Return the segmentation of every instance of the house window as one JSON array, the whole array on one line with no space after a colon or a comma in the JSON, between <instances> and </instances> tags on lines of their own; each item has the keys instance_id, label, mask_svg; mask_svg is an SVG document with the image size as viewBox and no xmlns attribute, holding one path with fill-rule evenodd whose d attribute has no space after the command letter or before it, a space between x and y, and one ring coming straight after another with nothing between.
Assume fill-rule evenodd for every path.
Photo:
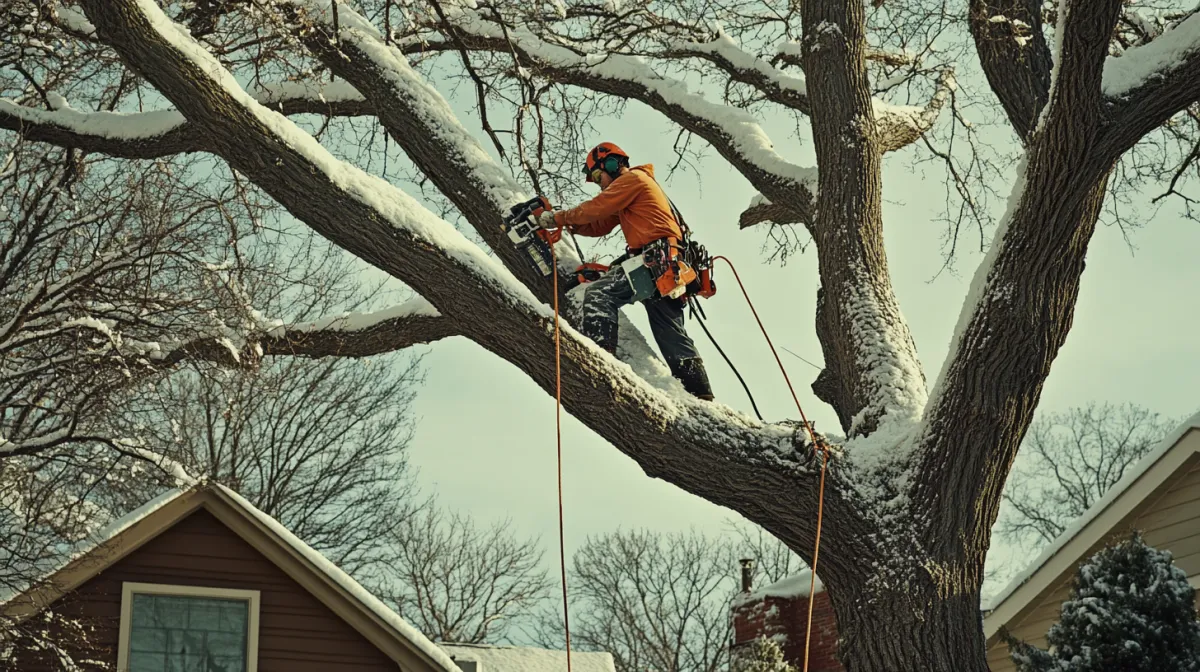
<instances>
[{"instance_id":1,"label":"house window","mask_svg":"<svg viewBox=\"0 0 1200 672\"><path fill-rule=\"evenodd\" d=\"M118 669L122 672L256 672L259 605L259 591L254 591L127 582L123 584L118 659Z\"/></svg>"}]
</instances>

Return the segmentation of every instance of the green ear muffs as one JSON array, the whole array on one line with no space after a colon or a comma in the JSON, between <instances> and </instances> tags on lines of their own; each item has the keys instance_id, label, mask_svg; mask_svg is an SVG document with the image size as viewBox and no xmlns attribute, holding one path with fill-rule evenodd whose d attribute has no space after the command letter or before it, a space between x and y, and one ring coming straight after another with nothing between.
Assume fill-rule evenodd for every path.
<instances>
[{"instance_id":1,"label":"green ear muffs","mask_svg":"<svg viewBox=\"0 0 1200 672\"><path fill-rule=\"evenodd\" d=\"M603 160L602 167L604 171L614 178L617 176L620 166L620 162L618 157L609 155Z\"/></svg>"}]
</instances>

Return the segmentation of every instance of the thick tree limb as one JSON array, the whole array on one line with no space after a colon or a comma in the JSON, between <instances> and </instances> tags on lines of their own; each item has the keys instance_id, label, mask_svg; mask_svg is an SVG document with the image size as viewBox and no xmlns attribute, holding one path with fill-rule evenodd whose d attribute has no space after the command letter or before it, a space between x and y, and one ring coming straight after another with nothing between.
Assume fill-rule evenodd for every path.
<instances>
[{"instance_id":1,"label":"thick tree limb","mask_svg":"<svg viewBox=\"0 0 1200 672\"><path fill-rule=\"evenodd\" d=\"M1089 2L1069 1L1062 4L1063 15L1059 15L1057 28L1061 33L1061 52L1053 56L1059 60L1056 70L1056 79L1051 82L1050 97L1055 98L1052 111L1062 111L1065 115L1082 113L1100 116L1101 82L1110 39L1123 5L1122 0L1090 0Z\"/></svg>"},{"instance_id":2,"label":"thick tree limb","mask_svg":"<svg viewBox=\"0 0 1200 672\"><path fill-rule=\"evenodd\" d=\"M897 106L875 101L874 112L879 139L883 153L895 151L906 147L919 139L932 128L956 86L953 70L945 69L940 75L934 94L924 107Z\"/></svg>"},{"instance_id":3,"label":"thick tree limb","mask_svg":"<svg viewBox=\"0 0 1200 672\"><path fill-rule=\"evenodd\" d=\"M150 159L179 154L208 150L208 139L175 110L167 110L135 113L97 112L83 112L67 108L50 111L19 105L12 101L0 99L0 128L18 132L30 140L132 159ZM335 94L324 89L288 83L257 93L255 97L264 104L286 115L305 114L320 114L328 116L361 116L375 114L370 106L355 92L344 86L338 87Z\"/></svg>"},{"instance_id":4,"label":"thick tree limb","mask_svg":"<svg viewBox=\"0 0 1200 672\"><path fill-rule=\"evenodd\" d=\"M918 442L920 461L914 506L941 506L945 515L925 533L924 543L930 549L932 569L945 592L974 589L980 578L991 529L997 515L1005 479L1030 420L1051 365L1070 330L1086 254L1102 204L1113 160L1096 150L1102 124L1100 82L1108 36L1116 19L1121 0L1106 0L1060 16L1064 54L1036 133L1027 136L1028 156L1018 175L1011 205L976 276L962 314L950 356L932 396Z\"/></svg>"},{"instance_id":5,"label":"thick tree limb","mask_svg":"<svg viewBox=\"0 0 1200 672\"><path fill-rule=\"evenodd\" d=\"M814 144L819 166L822 203L814 230L822 284L818 297L817 332L824 354L825 368L812 388L820 398L833 406L844 429L852 436L872 434L887 414L903 424L918 419L926 400L924 378L912 340L893 293L884 247L881 202L881 145L873 117L871 88L865 65L866 30L862 4L856 0L809 0L802 5L805 38L804 67L809 76Z\"/></svg>"},{"instance_id":6,"label":"thick tree limb","mask_svg":"<svg viewBox=\"0 0 1200 672\"><path fill-rule=\"evenodd\" d=\"M786 208L767 201L759 201L749 206L739 217L739 228L743 229L767 222L778 224L787 224L804 223L800 215Z\"/></svg>"},{"instance_id":7,"label":"thick tree limb","mask_svg":"<svg viewBox=\"0 0 1200 672\"><path fill-rule=\"evenodd\" d=\"M416 345L430 343L460 333L453 321L442 316L422 299L416 299L405 304L369 314L335 316L310 323L268 328L262 332L244 335L240 348L226 338L201 338L173 347L168 351L147 358L148 363L156 367L173 366L187 360L205 360L232 367L253 366L264 357L289 356L313 358L336 357L369 357L397 351Z\"/></svg>"},{"instance_id":8,"label":"thick tree limb","mask_svg":"<svg viewBox=\"0 0 1200 672\"><path fill-rule=\"evenodd\" d=\"M290 122L261 108L188 36L173 26L152 0L84 0L84 6L99 35L192 121L213 136L215 151L304 222L340 246L413 287L462 328L464 335L519 367L545 390L554 389L554 341L547 309L485 255L398 190L333 158ZM762 425L684 395L666 395L603 354L568 327L563 338L563 393L568 410L636 461L650 474L662 476L683 488L763 522L798 548L813 541L816 473L807 464L811 456L790 429ZM825 499L828 515L839 515L851 531L859 514L840 493L836 467ZM832 545L848 558L870 552L866 538L850 535ZM644 376L665 375L665 370L643 369Z\"/></svg>"},{"instance_id":9,"label":"thick tree limb","mask_svg":"<svg viewBox=\"0 0 1200 672\"><path fill-rule=\"evenodd\" d=\"M991 87L998 97L1017 135L1024 141L1036 126L1038 117L1049 95L1052 57L1044 35L1040 0L969 0L969 25L983 69ZM1028 35L1020 35L1014 32L1015 20L1027 26ZM995 16L1005 16L1009 21L991 21Z\"/></svg>"},{"instance_id":10,"label":"thick tree limb","mask_svg":"<svg viewBox=\"0 0 1200 672\"><path fill-rule=\"evenodd\" d=\"M1129 49L1122 56L1106 60L1101 88L1110 106L1111 122L1101 143L1106 155L1116 157L1133 147L1142 137L1200 98L1200 13L1194 13L1173 29L1144 45Z\"/></svg>"}]
</instances>

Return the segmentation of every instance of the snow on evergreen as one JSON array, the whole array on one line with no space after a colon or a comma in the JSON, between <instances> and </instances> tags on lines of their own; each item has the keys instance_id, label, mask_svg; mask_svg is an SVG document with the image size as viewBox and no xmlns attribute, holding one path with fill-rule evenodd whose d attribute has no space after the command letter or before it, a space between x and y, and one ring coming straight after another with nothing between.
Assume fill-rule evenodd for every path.
<instances>
[{"instance_id":1,"label":"snow on evergreen","mask_svg":"<svg viewBox=\"0 0 1200 672\"><path fill-rule=\"evenodd\" d=\"M1189 585L1186 573L1174 565L1170 552L1150 548L1136 533L1128 539L1098 552L1078 568L1069 599L1063 603L1061 620L1051 627L1047 635L1050 650L1043 650L1007 636L1014 661L1022 672L1187 672L1200 670L1200 629L1195 606L1195 590Z\"/></svg>"},{"instance_id":2,"label":"snow on evergreen","mask_svg":"<svg viewBox=\"0 0 1200 672\"><path fill-rule=\"evenodd\" d=\"M756 639L745 653L738 655L732 663L730 672L797 672L796 668L785 661L780 645L773 639L765 637Z\"/></svg>"}]
</instances>

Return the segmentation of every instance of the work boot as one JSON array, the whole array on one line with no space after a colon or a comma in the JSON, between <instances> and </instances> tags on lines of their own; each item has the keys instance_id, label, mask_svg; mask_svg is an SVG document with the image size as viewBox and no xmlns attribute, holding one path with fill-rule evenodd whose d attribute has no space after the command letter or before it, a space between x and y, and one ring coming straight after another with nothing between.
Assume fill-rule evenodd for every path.
<instances>
[{"instance_id":1,"label":"work boot","mask_svg":"<svg viewBox=\"0 0 1200 672\"><path fill-rule=\"evenodd\" d=\"M698 357L681 360L670 367L674 376L680 381L686 391L700 399L713 402L714 398L703 361Z\"/></svg>"}]
</instances>

